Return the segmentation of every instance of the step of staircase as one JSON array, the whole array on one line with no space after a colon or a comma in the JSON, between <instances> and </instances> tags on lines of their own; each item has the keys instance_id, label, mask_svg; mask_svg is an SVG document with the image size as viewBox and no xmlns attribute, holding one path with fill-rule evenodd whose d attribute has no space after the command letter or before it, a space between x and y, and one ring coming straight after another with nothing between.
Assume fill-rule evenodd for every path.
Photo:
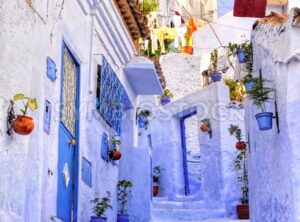
<instances>
[{"instance_id":1,"label":"step of staircase","mask_svg":"<svg viewBox=\"0 0 300 222\"><path fill-rule=\"evenodd\" d=\"M205 207L205 202L203 201L184 201L186 202L180 201L176 201L158 200L153 200L153 208L164 209L204 209Z\"/></svg>"},{"instance_id":2,"label":"step of staircase","mask_svg":"<svg viewBox=\"0 0 300 222\"><path fill-rule=\"evenodd\" d=\"M217 210L197 209L177 208L153 208L152 213L152 222L156 222L165 221L163 222L172 221L201 221L213 218L221 218L225 216L225 211L223 210Z\"/></svg>"}]
</instances>

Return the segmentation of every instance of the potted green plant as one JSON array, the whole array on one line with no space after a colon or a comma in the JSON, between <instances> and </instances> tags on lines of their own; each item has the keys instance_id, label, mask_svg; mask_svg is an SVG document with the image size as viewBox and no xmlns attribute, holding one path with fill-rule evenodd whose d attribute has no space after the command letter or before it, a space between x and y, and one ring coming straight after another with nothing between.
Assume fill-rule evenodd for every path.
<instances>
[{"instance_id":1,"label":"potted green plant","mask_svg":"<svg viewBox=\"0 0 300 222\"><path fill-rule=\"evenodd\" d=\"M129 222L129 216L127 213L127 211L126 206L128 201L128 197L130 196L133 185L131 181L125 180L120 180L117 185L117 199L120 205L119 213L117 216L117 222Z\"/></svg>"},{"instance_id":2,"label":"potted green plant","mask_svg":"<svg viewBox=\"0 0 300 222\"><path fill-rule=\"evenodd\" d=\"M110 193L111 192L107 191L105 196L102 198L101 199L97 193L95 199L91 200L90 202L94 205L93 209L93 213L96 215L91 217L91 222L106 222L107 220L107 218L105 214L108 209L113 209L110 203Z\"/></svg>"},{"instance_id":3,"label":"potted green plant","mask_svg":"<svg viewBox=\"0 0 300 222\"><path fill-rule=\"evenodd\" d=\"M153 195L155 198L158 194L159 190L160 177L162 169L161 170L160 166L155 166L153 169Z\"/></svg>"},{"instance_id":4,"label":"potted green plant","mask_svg":"<svg viewBox=\"0 0 300 222\"><path fill-rule=\"evenodd\" d=\"M246 40L244 43L240 44L233 43L229 43L228 47L230 52L229 55L230 56L234 55L233 56L237 55L239 63L245 63L252 62L252 53L253 55L252 49L252 45L249 40Z\"/></svg>"},{"instance_id":5,"label":"potted green plant","mask_svg":"<svg viewBox=\"0 0 300 222\"><path fill-rule=\"evenodd\" d=\"M211 52L210 57L210 67L211 67L210 71L210 75L213 82L219 82L221 80L222 76L221 71L220 73L217 69L218 65L218 51L219 50L215 49Z\"/></svg>"},{"instance_id":6,"label":"potted green plant","mask_svg":"<svg viewBox=\"0 0 300 222\"><path fill-rule=\"evenodd\" d=\"M122 154L119 148L117 147L120 146L122 144L121 140L114 137L111 138L111 143L113 147L112 151L109 152L110 159L115 160L119 160L121 158Z\"/></svg>"},{"instance_id":7,"label":"potted green plant","mask_svg":"<svg viewBox=\"0 0 300 222\"><path fill-rule=\"evenodd\" d=\"M165 105L171 102L171 97L172 99L174 95L173 94L169 89L165 89L161 97L161 101L162 105Z\"/></svg>"},{"instance_id":8,"label":"potted green plant","mask_svg":"<svg viewBox=\"0 0 300 222\"><path fill-rule=\"evenodd\" d=\"M140 128L146 128L146 130L149 124L149 119L148 119L151 115L152 114L150 110L148 110L144 109L146 110L142 110L139 112L138 119L138 124Z\"/></svg>"},{"instance_id":9,"label":"potted green plant","mask_svg":"<svg viewBox=\"0 0 300 222\"><path fill-rule=\"evenodd\" d=\"M237 179L241 186L242 197L240 199L240 203L237 207L237 212L239 220L240 219L249 219L249 193L248 181L247 160L247 147L245 142L241 141L241 130L239 126L237 125L233 125L231 124L228 130L230 134L236 137L240 143L241 147L237 147L238 143L236 145L237 150L238 148L238 153L234 161L235 165L235 169L239 172Z\"/></svg>"},{"instance_id":10,"label":"potted green plant","mask_svg":"<svg viewBox=\"0 0 300 222\"><path fill-rule=\"evenodd\" d=\"M28 97L21 93L20 94L16 94L13 98L13 102L20 101L22 102L23 108L19 109L21 113L21 114L14 116L14 120L12 124L12 127L14 131L18 134L23 135L27 135L31 133L33 131L34 127L34 123L33 119L29 116L28 115L28 110L35 111L38 107L36 99Z\"/></svg>"},{"instance_id":11,"label":"potted green plant","mask_svg":"<svg viewBox=\"0 0 300 222\"><path fill-rule=\"evenodd\" d=\"M242 80L242 81L246 89L246 91L248 94L253 87L254 86L257 79L257 78L252 77L252 75L250 74L246 75Z\"/></svg>"},{"instance_id":12,"label":"potted green plant","mask_svg":"<svg viewBox=\"0 0 300 222\"><path fill-rule=\"evenodd\" d=\"M256 105L262 112L255 115L255 116L257 120L259 129L263 131L272 129L272 125L273 113L271 112L266 112L266 110L265 103L270 101L271 99L269 94L274 91L276 90L268 87L264 87L264 84L265 80L261 77L256 80L255 84L249 92L248 94L253 101L254 105Z\"/></svg>"}]
</instances>

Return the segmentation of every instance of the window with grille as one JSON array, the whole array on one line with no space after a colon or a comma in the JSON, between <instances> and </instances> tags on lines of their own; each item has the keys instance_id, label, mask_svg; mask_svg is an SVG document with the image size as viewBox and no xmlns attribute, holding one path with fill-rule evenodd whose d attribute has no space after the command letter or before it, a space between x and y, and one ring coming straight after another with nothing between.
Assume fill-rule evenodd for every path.
<instances>
[{"instance_id":1,"label":"window with grille","mask_svg":"<svg viewBox=\"0 0 300 222\"><path fill-rule=\"evenodd\" d=\"M96 106L101 115L104 119L115 131L119 136L121 132L122 115L123 105L123 99L125 95L127 95L122 85L117 76L110 66L105 58L103 56L102 64L98 65L97 94L97 101Z\"/></svg>"}]
</instances>

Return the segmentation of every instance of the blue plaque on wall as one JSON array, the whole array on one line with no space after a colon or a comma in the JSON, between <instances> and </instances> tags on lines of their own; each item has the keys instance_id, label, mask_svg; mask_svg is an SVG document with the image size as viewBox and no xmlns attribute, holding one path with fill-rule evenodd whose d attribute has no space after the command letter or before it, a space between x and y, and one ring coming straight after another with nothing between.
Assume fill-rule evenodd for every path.
<instances>
[{"instance_id":1,"label":"blue plaque on wall","mask_svg":"<svg viewBox=\"0 0 300 222\"><path fill-rule=\"evenodd\" d=\"M47 76L51 81L55 81L56 77L57 79L56 73L57 71L55 62L49 57L47 57Z\"/></svg>"},{"instance_id":2,"label":"blue plaque on wall","mask_svg":"<svg viewBox=\"0 0 300 222\"><path fill-rule=\"evenodd\" d=\"M47 100L45 100L44 114L43 127L45 132L49 135L50 135L51 118L51 103Z\"/></svg>"},{"instance_id":3,"label":"blue plaque on wall","mask_svg":"<svg viewBox=\"0 0 300 222\"><path fill-rule=\"evenodd\" d=\"M83 182L90 187L92 187L92 165L88 160L83 157L82 160L82 175L81 177Z\"/></svg>"}]
</instances>

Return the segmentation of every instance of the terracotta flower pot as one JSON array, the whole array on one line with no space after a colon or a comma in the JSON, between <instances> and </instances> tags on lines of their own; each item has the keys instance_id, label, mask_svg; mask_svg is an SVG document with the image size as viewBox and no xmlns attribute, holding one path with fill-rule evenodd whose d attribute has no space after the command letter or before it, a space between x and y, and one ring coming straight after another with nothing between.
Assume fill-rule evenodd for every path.
<instances>
[{"instance_id":1,"label":"terracotta flower pot","mask_svg":"<svg viewBox=\"0 0 300 222\"><path fill-rule=\"evenodd\" d=\"M122 154L119 149L116 149L110 153L110 159L115 160L119 160L121 158Z\"/></svg>"},{"instance_id":2,"label":"terracotta flower pot","mask_svg":"<svg viewBox=\"0 0 300 222\"><path fill-rule=\"evenodd\" d=\"M158 194L159 190L159 186L155 185L153 185L153 195L155 198Z\"/></svg>"},{"instance_id":3,"label":"terracotta flower pot","mask_svg":"<svg viewBox=\"0 0 300 222\"><path fill-rule=\"evenodd\" d=\"M236 143L236 148L239 150L244 150L246 147L247 146L245 142L244 141L240 141Z\"/></svg>"},{"instance_id":4,"label":"terracotta flower pot","mask_svg":"<svg viewBox=\"0 0 300 222\"><path fill-rule=\"evenodd\" d=\"M193 54L193 47L189 46L183 46L182 49L182 53L185 53L191 55Z\"/></svg>"},{"instance_id":5,"label":"terracotta flower pot","mask_svg":"<svg viewBox=\"0 0 300 222\"><path fill-rule=\"evenodd\" d=\"M208 132L209 128L209 125L207 124L202 124L200 127L201 131L206 132Z\"/></svg>"},{"instance_id":6,"label":"terracotta flower pot","mask_svg":"<svg viewBox=\"0 0 300 222\"><path fill-rule=\"evenodd\" d=\"M238 218L241 219L249 219L249 205L237 205L237 210Z\"/></svg>"},{"instance_id":7,"label":"terracotta flower pot","mask_svg":"<svg viewBox=\"0 0 300 222\"><path fill-rule=\"evenodd\" d=\"M18 116L14 121L12 127L15 132L16 133L22 135L28 135L33 131L34 127L34 122L32 118L27 116L21 115L22 116Z\"/></svg>"}]
</instances>

